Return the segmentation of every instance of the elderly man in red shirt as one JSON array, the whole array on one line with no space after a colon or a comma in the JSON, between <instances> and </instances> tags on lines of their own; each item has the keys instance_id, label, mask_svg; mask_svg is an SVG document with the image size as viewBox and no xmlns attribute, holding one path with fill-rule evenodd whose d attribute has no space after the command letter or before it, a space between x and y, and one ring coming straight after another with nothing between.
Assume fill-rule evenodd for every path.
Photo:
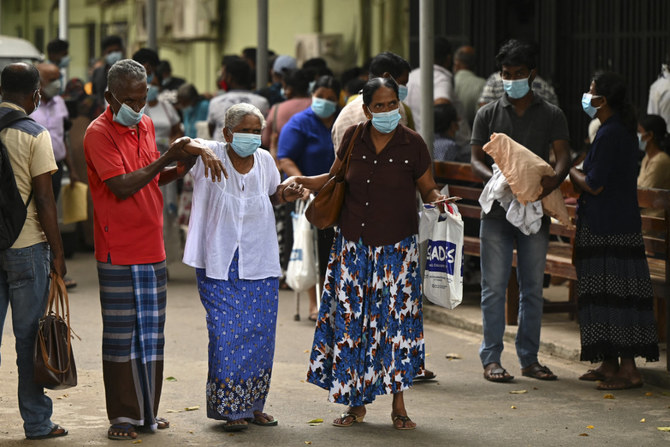
<instances>
[{"instance_id":1,"label":"elderly man in red shirt","mask_svg":"<svg viewBox=\"0 0 670 447\"><path fill-rule=\"evenodd\" d=\"M151 430L169 428L169 422L157 416L162 384L166 286L165 254L162 231L163 200L159 186L183 176L200 156L214 181L220 181L222 175L227 175L220 161L210 149L186 138L175 141L162 156L157 150L154 127L151 119L143 114L147 95L146 70L140 63L126 59L117 62L109 69L105 98L109 106L88 128L83 141L90 187L94 205L95 255L97 262L103 323L103 372L108 417L111 425L108 431L109 439L133 439L137 437L136 427Z\"/></svg>"}]
</instances>

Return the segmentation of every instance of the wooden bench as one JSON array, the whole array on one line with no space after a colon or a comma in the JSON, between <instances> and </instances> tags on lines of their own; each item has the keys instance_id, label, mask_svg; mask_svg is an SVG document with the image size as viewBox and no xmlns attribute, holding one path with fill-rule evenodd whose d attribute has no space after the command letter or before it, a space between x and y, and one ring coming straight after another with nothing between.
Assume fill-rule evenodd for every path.
<instances>
[{"instance_id":1,"label":"wooden bench","mask_svg":"<svg viewBox=\"0 0 670 447\"><path fill-rule=\"evenodd\" d=\"M642 225L644 240L654 292L657 324L659 331L659 338L663 341L670 340L670 327L667 323L670 319L670 283L670 191L657 189L638 189L638 199L640 207L663 211L662 217L642 216ZM571 318L575 317L577 310L575 283L577 278L572 258L572 249L574 245L575 230L558 223L552 222L550 228L551 239L546 260L545 272L553 277L569 279L568 295L566 301L554 302L545 301L544 312L568 312ZM438 161L434 163L435 180L441 184L449 184L449 195L462 197L464 200L458 204L460 212L465 219L480 219L481 208L478 202L483 186L482 180L473 173L470 164L453 162L442 162ZM506 294L506 324L517 325L519 301L519 291L516 276L517 259L515 250L512 265L512 271ZM465 235L464 240L464 254L480 257L480 241L478 235ZM577 197L568 179L561 186L564 197ZM573 220L576 214L576 205L566 204L569 214ZM666 367L670 370L670 356Z\"/></svg>"}]
</instances>

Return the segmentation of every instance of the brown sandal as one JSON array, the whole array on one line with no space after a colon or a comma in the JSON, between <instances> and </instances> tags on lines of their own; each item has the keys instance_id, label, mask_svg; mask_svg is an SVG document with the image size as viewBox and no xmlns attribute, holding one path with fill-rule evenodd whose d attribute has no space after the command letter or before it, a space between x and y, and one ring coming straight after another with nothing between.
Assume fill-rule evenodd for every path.
<instances>
[{"instance_id":1,"label":"brown sandal","mask_svg":"<svg viewBox=\"0 0 670 447\"><path fill-rule=\"evenodd\" d=\"M349 427L356 423L362 423L364 419L365 414L359 416L350 411L342 414L340 418L333 420L332 424L337 427ZM349 418L351 419L348 423L344 421Z\"/></svg>"},{"instance_id":2,"label":"brown sandal","mask_svg":"<svg viewBox=\"0 0 670 447\"><path fill-rule=\"evenodd\" d=\"M539 380L543 380L550 381L557 380L557 376L547 367L543 366L537 362L527 367L522 369L522 375L528 377L534 378Z\"/></svg>"},{"instance_id":3,"label":"brown sandal","mask_svg":"<svg viewBox=\"0 0 670 447\"><path fill-rule=\"evenodd\" d=\"M514 376L510 375L500 364L493 362L485 366L483 375L485 379L492 382L503 383L509 382L513 380Z\"/></svg>"}]
</instances>

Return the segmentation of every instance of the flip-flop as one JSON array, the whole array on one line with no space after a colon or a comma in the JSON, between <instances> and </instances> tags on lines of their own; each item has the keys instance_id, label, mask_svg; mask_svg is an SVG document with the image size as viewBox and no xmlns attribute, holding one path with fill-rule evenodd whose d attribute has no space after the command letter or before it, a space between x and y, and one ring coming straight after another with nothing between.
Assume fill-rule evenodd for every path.
<instances>
[{"instance_id":1,"label":"flip-flop","mask_svg":"<svg viewBox=\"0 0 670 447\"><path fill-rule=\"evenodd\" d=\"M579 377L579 380L588 381L603 381L607 379L605 375L596 370L590 369L584 374Z\"/></svg>"},{"instance_id":2,"label":"flip-flop","mask_svg":"<svg viewBox=\"0 0 670 447\"><path fill-rule=\"evenodd\" d=\"M246 421L253 424L261 426L277 426L278 424L278 420L271 416L264 413L261 413L257 415L255 414L253 418L246 418ZM262 420L257 419L257 417L261 417L266 420L266 422L260 421ZM271 420L269 419L272 418Z\"/></svg>"},{"instance_id":3,"label":"flip-flop","mask_svg":"<svg viewBox=\"0 0 670 447\"><path fill-rule=\"evenodd\" d=\"M42 435L30 436L26 435L26 439L33 440L40 440L53 438L66 436L68 433L67 429L57 424L55 424L52 428L49 433Z\"/></svg>"},{"instance_id":4,"label":"flip-flop","mask_svg":"<svg viewBox=\"0 0 670 447\"><path fill-rule=\"evenodd\" d=\"M600 382L596 388L599 390L604 390L608 391L615 390L622 390L635 388L639 388L643 386L643 382L642 381L634 383L628 379L622 378L613 378Z\"/></svg>"},{"instance_id":5,"label":"flip-flop","mask_svg":"<svg viewBox=\"0 0 670 447\"><path fill-rule=\"evenodd\" d=\"M333 421L332 424L337 427L349 427L356 423L362 423L364 419L365 415L360 416L350 412L347 412L342 414L339 418ZM351 418L351 422L344 422L346 418Z\"/></svg>"},{"instance_id":6,"label":"flip-flop","mask_svg":"<svg viewBox=\"0 0 670 447\"><path fill-rule=\"evenodd\" d=\"M108 439L113 440L132 440L136 439L138 435L133 424L127 423L123 423L119 424L112 424L108 430Z\"/></svg>"},{"instance_id":7,"label":"flip-flop","mask_svg":"<svg viewBox=\"0 0 670 447\"><path fill-rule=\"evenodd\" d=\"M483 377L487 380L493 382L500 383L504 383L512 381L515 377L511 375L499 364L494 362L489 364L484 368ZM502 376L500 377L493 377L495 376Z\"/></svg>"}]
</instances>

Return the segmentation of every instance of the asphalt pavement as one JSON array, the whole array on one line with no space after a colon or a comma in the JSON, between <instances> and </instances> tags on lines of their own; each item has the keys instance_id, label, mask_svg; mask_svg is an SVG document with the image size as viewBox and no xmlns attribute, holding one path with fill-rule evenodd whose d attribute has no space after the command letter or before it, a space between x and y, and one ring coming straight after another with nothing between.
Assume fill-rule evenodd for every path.
<instances>
[{"instance_id":1,"label":"asphalt pavement","mask_svg":"<svg viewBox=\"0 0 670 447\"><path fill-rule=\"evenodd\" d=\"M404 394L408 413L418 426L414 431L394 431L391 422L391 396L381 396L368 408L365 422L348 428L336 428L329 423L345 409L340 405L328 403L326 391L305 382L314 324L308 321L306 298L301 301L301 321L294 321L297 300L292 292L282 291L280 297L275 362L270 392L265 410L280 420L277 427L252 426L243 433L224 433L221 422L206 419L205 386L207 366L207 334L203 309L198 297L193 270L177 262L169 266L165 377L159 415L170 419L171 427L155 434L143 434L133 443L152 446L340 446L344 445L363 446L637 446L670 445L670 433L657 428L670 426L670 389L647 384L642 388L608 393L596 390L594 384L577 380L589 366L543 347L541 358L560 378L554 382L543 382L521 376L512 344L507 343L502 364L517 378L510 384L497 384L484 381L477 351L481 337L472 326L453 327L448 317L433 318L425 323L427 366L437 374L437 381L418 384ZM95 262L92 255L78 253L68 263L69 276L79 283L70 293L72 327L81 338L73 343L80 385L68 390L47 392L54 402L54 421L68 427L69 435L63 438L43 441L25 441L18 411L15 355L9 314L4 326L0 371L0 447L31 445L58 446L124 445L133 442L108 440L101 366L101 322Z\"/></svg>"}]
</instances>

